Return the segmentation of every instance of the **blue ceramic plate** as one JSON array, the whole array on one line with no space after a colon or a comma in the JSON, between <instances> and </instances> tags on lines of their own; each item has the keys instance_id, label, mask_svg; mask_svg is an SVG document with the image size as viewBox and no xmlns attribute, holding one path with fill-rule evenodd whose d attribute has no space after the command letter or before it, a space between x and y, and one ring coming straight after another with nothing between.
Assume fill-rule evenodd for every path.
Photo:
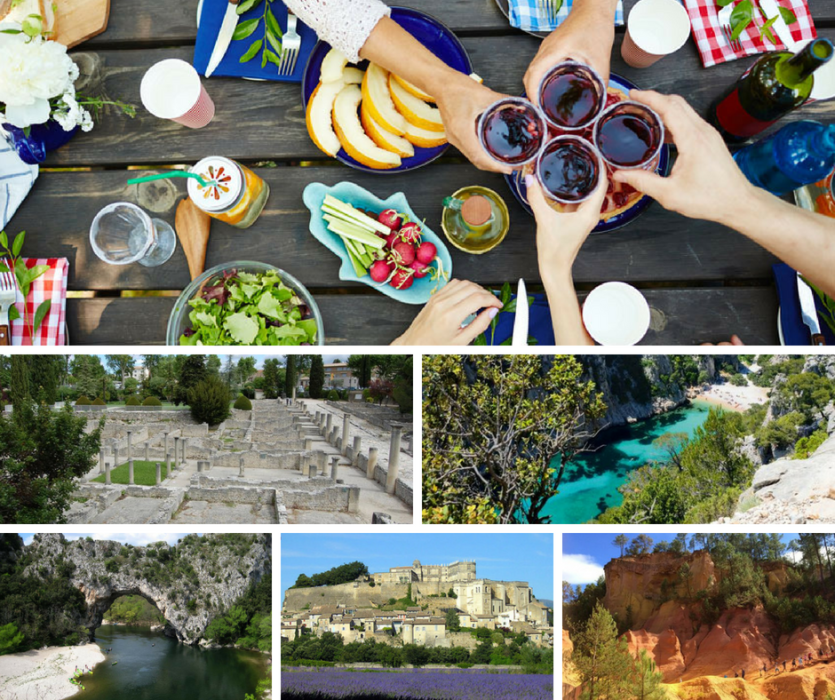
<instances>
[{"instance_id":1,"label":"blue ceramic plate","mask_svg":"<svg viewBox=\"0 0 835 700\"><path fill-rule=\"evenodd\" d=\"M371 211L382 211L386 209L394 209L407 215L411 221L419 222L423 221L411 210L405 195L401 192L393 194L385 200L381 200L366 190L350 182L341 182L332 187L319 183L311 183L304 189L303 200L311 213L310 230L313 236L340 258L342 262L339 272L339 279L346 281L359 281L403 303L412 304L426 304L433 292L445 285L445 280L433 280L429 275L420 279L415 279L411 287L401 290L396 289L388 284L375 283L367 274L361 278L356 275L343 242L339 236L327 229L327 225L322 216L321 208L327 194L358 208ZM452 262L448 249L438 235L422 223L422 240L434 243L448 281L452 277ZM438 267L437 260L431 267Z\"/></svg>"},{"instance_id":2,"label":"blue ceramic plate","mask_svg":"<svg viewBox=\"0 0 835 700\"><path fill-rule=\"evenodd\" d=\"M591 233L600 233L612 231L625 226L643 213L653 201L650 197L644 196L630 208L606 221L601 221ZM527 190L521 169L505 176L506 181L517 200L529 214L534 215L527 200ZM661 149L659 162L656 172L660 175L665 176L669 174L671 164L669 144L664 144ZM633 89L639 89L632 82L622 77L612 74L609 81L610 86L621 90L627 93Z\"/></svg>"},{"instance_id":3,"label":"blue ceramic plate","mask_svg":"<svg viewBox=\"0 0 835 700\"><path fill-rule=\"evenodd\" d=\"M410 8L392 7L392 19L413 36L436 56L454 69L468 75L472 73L472 65L466 50L451 30L434 18L426 14ZM448 144L433 148L415 148L415 153L413 157L403 159L400 167L392 169L382 170L374 169L360 163L349 156L343 149L336 156L339 161L351 167L365 172L381 174L404 172L418 168L435 160L447 150ZM303 106L306 112L307 103L319 82L322 62L332 47L327 43L320 41L313 50L307 63L302 81L302 92ZM358 65L364 69L368 62L362 62Z\"/></svg>"}]
</instances>

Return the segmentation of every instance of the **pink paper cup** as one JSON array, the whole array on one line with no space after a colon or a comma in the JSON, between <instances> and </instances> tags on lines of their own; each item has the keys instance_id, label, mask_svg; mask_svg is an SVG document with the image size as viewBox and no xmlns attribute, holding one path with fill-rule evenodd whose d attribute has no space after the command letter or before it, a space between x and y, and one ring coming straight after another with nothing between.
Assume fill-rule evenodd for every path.
<instances>
[{"instance_id":1,"label":"pink paper cup","mask_svg":"<svg viewBox=\"0 0 835 700\"><path fill-rule=\"evenodd\" d=\"M640 0L632 9L628 17L626 33L621 48L621 54L624 61L633 68L647 68L662 58L680 49L690 36L690 21L686 8L676 0Z\"/></svg>"},{"instance_id":2,"label":"pink paper cup","mask_svg":"<svg viewBox=\"0 0 835 700\"><path fill-rule=\"evenodd\" d=\"M142 80L140 91L142 103L149 112L158 118L170 120L191 128L201 128L210 123L215 113L214 103L202 84L199 74L189 63L178 59L168 59L157 63L148 70Z\"/></svg>"}]
</instances>

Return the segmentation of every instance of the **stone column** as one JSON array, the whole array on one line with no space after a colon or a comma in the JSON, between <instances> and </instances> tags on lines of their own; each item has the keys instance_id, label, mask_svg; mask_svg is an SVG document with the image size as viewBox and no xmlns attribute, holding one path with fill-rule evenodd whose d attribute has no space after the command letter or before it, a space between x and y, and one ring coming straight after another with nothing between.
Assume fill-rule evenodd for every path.
<instances>
[{"instance_id":1,"label":"stone column","mask_svg":"<svg viewBox=\"0 0 835 700\"><path fill-rule=\"evenodd\" d=\"M156 484L158 487L161 483L161 465L158 461L156 464Z\"/></svg>"},{"instance_id":2,"label":"stone column","mask_svg":"<svg viewBox=\"0 0 835 700\"><path fill-rule=\"evenodd\" d=\"M305 438L304 443L304 450L309 452L312 448L312 440L309 438Z\"/></svg>"},{"instance_id":3,"label":"stone column","mask_svg":"<svg viewBox=\"0 0 835 700\"><path fill-rule=\"evenodd\" d=\"M331 479L336 481L337 477L339 457L334 455L331 459Z\"/></svg>"},{"instance_id":4,"label":"stone column","mask_svg":"<svg viewBox=\"0 0 835 700\"><path fill-rule=\"evenodd\" d=\"M111 466L110 464L106 462L105 465L105 483L106 485L110 485L112 484L111 477Z\"/></svg>"},{"instance_id":5,"label":"stone column","mask_svg":"<svg viewBox=\"0 0 835 700\"><path fill-rule=\"evenodd\" d=\"M239 477L244 479L245 475L245 455L241 454L239 457Z\"/></svg>"},{"instance_id":6,"label":"stone column","mask_svg":"<svg viewBox=\"0 0 835 700\"><path fill-rule=\"evenodd\" d=\"M176 470L178 462L179 450L179 437L175 436L174 439L173 465L175 470Z\"/></svg>"},{"instance_id":7,"label":"stone column","mask_svg":"<svg viewBox=\"0 0 835 700\"><path fill-rule=\"evenodd\" d=\"M203 466L205 462L203 461L198 461L197 464L197 471L198 473L202 473L203 471Z\"/></svg>"},{"instance_id":8,"label":"stone column","mask_svg":"<svg viewBox=\"0 0 835 700\"><path fill-rule=\"evenodd\" d=\"M361 451L361 436L355 436L353 441L352 458L351 462L352 466L358 466L358 461L359 455Z\"/></svg>"},{"instance_id":9,"label":"stone column","mask_svg":"<svg viewBox=\"0 0 835 700\"><path fill-rule=\"evenodd\" d=\"M328 413L326 417L326 435L329 437L332 431L333 419L333 413Z\"/></svg>"},{"instance_id":10,"label":"stone column","mask_svg":"<svg viewBox=\"0 0 835 700\"><path fill-rule=\"evenodd\" d=\"M350 417L348 413L344 413L343 418L342 440L341 451L343 455L347 455L349 433L350 431Z\"/></svg>"},{"instance_id":11,"label":"stone column","mask_svg":"<svg viewBox=\"0 0 835 700\"><path fill-rule=\"evenodd\" d=\"M368 479L374 479L374 475L378 456L378 448L372 446L369 451L366 475Z\"/></svg>"},{"instance_id":12,"label":"stone column","mask_svg":"<svg viewBox=\"0 0 835 700\"><path fill-rule=\"evenodd\" d=\"M170 431L165 429L164 434L164 453L167 457L169 453L168 442L169 435Z\"/></svg>"},{"instance_id":13,"label":"stone column","mask_svg":"<svg viewBox=\"0 0 835 700\"><path fill-rule=\"evenodd\" d=\"M403 425L398 423L392 423L392 429L388 465L388 472L386 482L386 489L387 493L392 494L395 492L396 482L398 474L400 449Z\"/></svg>"},{"instance_id":14,"label":"stone column","mask_svg":"<svg viewBox=\"0 0 835 700\"><path fill-rule=\"evenodd\" d=\"M134 475L134 463L133 459L129 459L128 463L129 467L129 482L130 486L135 484Z\"/></svg>"},{"instance_id":15,"label":"stone column","mask_svg":"<svg viewBox=\"0 0 835 700\"><path fill-rule=\"evenodd\" d=\"M315 478L317 473L317 467L314 465L310 465L309 470L309 478Z\"/></svg>"},{"instance_id":16,"label":"stone column","mask_svg":"<svg viewBox=\"0 0 835 700\"><path fill-rule=\"evenodd\" d=\"M99 470L99 474L104 473L105 467L105 455L104 448L100 448Z\"/></svg>"},{"instance_id":17,"label":"stone column","mask_svg":"<svg viewBox=\"0 0 835 700\"><path fill-rule=\"evenodd\" d=\"M169 478L171 475L171 454L167 450L166 446L165 460L166 458L166 478Z\"/></svg>"},{"instance_id":18,"label":"stone column","mask_svg":"<svg viewBox=\"0 0 835 700\"><path fill-rule=\"evenodd\" d=\"M131 446L132 438L132 430L127 430L127 458L130 463L132 456L131 451L132 453L132 444Z\"/></svg>"},{"instance_id":19,"label":"stone column","mask_svg":"<svg viewBox=\"0 0 835 700\"><path fill-rule=\"evenodd\" d=\"M181 440L181 444L182 448L181 453L181 464L185 465L186 459L186 453L187 439L188 438L184 437Z\"/></svg>"},{"instance_id":20,"label":"stone column","mask_svg":"<svg viewBox=\"0 0 835 700\"><path fill-rule=\"evenodd\" d=\"M292 399L295 404L296 402L296 387L293 387L292 390Z\"/></svg>"}]
</instances>

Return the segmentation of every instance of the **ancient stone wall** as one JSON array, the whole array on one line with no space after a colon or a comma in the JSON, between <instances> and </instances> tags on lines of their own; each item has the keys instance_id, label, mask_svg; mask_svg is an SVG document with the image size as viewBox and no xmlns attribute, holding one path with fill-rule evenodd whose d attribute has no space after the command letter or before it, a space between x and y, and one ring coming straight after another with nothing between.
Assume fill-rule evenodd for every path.
<instances>
[{"instance_id":1,"label":"ancient stone wall","mask_svg":"<svg viewBox=\"0 0 835 700\"><path fill-rule=\"evenodd\" d=\"M368 608L385 605L392 598L399 599L405 597L408 593L408 584L385 584L372 587L364 582L358 582L356 587L353 582L334 586L327 586L311 588L288 589L285 595L283 610L287 612L296 612L306 610L315 606L334 606L341 605Z\"/></svg>"}]
</instances>

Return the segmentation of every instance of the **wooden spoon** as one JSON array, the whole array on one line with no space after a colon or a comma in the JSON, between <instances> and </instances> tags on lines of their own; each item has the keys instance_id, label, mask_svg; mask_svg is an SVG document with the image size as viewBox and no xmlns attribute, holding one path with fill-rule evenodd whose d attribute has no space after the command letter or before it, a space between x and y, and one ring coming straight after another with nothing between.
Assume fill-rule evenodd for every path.
<instances>
[{"instance_id":1,"label":"wooden spoon","mask_svg":"<svg viewBox=\"0 0 835 700\"><path fill-rule=\"evenodd\" d=\"M199 208L187 197L181 201L177 208L175 218L175 229L184 251L187 261L192 281L204 271L207 246L210 233L211 217Z\"/></svg>"}]
</instances>

